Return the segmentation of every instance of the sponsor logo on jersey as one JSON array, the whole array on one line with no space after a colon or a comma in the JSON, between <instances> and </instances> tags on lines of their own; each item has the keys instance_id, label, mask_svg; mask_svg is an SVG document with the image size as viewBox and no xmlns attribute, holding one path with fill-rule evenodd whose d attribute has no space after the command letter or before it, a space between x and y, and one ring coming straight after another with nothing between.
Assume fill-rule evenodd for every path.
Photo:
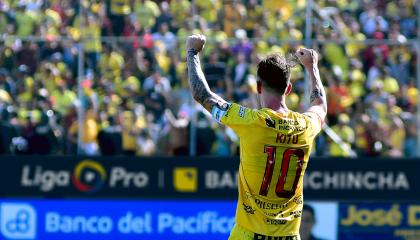
<instances>
[{"instance_id":1,"label":"sponsor logo on jersey","mask_svg":"<svg viewBox=\"0 0 420 240\"><path fill-rule=\"evenodd\" d=\"M238 113L239 117L244 118L245 114L245 108L242 106L240 106L239 111Z\"/></svg>"},{"instance_id":2,"label":"sponsor logo on jersey","mask_svg":"<svg viewBox=\"0 0 420 240\"><path fill-rule=\"evenodd\" d=\"M245 212L248 214L254 214L255 212L255 211L251 206L247 205L244 203L243 202L243 207Z\"/></svg>"},{"instance_id":3,"label":"sponsor logo on jersey","mask_svg":"<svg viewBox=\"0 0 420 240\"><path fill-rule=\"evenodd\" d=\"M274 120L270 118L266 118L265 121L267 126L273 128L275 128L276 124L275 125L275 120Z\"/></svg>"}]
</instances>

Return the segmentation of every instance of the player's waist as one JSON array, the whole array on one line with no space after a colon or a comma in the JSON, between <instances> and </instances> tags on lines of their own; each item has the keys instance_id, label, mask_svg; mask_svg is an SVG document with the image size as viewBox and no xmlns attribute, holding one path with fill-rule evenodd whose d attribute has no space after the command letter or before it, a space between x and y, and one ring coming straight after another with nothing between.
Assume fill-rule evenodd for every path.
<instances>
[{"instance_id":1,"label":"player's waist","mask_svg":"<svg viewBox=\"0 0 420 240\"><path fill-rule=\"evenodd\" d=\"M254 240L300 240L300 237L298 235L290 236L268 236L256 233L254 233Z\"/></svg>"},{"instance_id":2,"label":"player's waist","mask_svg":"<svg viewBox=\"0 0 420 240\"><path fill-rule=\"evenodd\" d=\"M236 236L242 236L243 239L251 240L249 239L258 240L301 240L300 236L298 234L290 235L274 236L270 235L266 235L258 233L256 233L247 229L243 227L238 224L235 224L234 228L232 231L236 233L240 233Z\"/></svg>"}]
</instances>

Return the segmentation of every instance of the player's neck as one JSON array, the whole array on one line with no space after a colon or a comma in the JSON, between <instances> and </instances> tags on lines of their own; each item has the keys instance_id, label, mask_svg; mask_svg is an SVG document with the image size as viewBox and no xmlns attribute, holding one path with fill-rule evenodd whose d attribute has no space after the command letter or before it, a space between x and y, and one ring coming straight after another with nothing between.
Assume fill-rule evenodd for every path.
<instances>
[{"instance_id":1,"label":"player's neck","mask_svg":"<svg viewBox=\"0 0 420 240\"><path fill-rule=\"evenodd\" d=\"M263 93L265 94L260 94L261 107L264 108L268 108L280 113L285 113L289 111L288 107L287 107L285 99L285 95L281 95L280 97L277 93L276 95L268 93Z\"/></svg>"}]
</instances>

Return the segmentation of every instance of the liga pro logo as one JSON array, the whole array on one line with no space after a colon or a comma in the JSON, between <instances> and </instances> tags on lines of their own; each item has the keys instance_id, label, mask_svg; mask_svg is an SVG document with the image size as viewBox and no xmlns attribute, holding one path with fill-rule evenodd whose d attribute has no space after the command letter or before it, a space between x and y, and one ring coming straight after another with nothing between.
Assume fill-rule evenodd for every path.
<instances>
[{"instance_id":1,"label":"liga pro logo","mask_svg":"<svg viewBox=\"0 0 420 240\"><path fill-rule=\"evenodd\" d=\"M76 165L72 177L72 181L75 188L82 192L88 192L93 193L98 191L103 185L106 180L107 176L106 172L102 165L97 162L90 160L84 160Z\"/></svg>"},{"instance_id":2,"label":"liga pro logo","mask_svg":"<svg viewBox=\"0 0 420 240\"><path fill-rule=\"evenodd\" d=\"M111 189L126 189L131 188L142 189L148 187L150 178L148 172L144 171L130 171L124 166L118 165L106 168L100 163L86 158L85 160L75 163L74 168L72 166L62 169L51 169L41 165L33 165L27 164L22 167L21 183L22 187L33 188L37 188L42 192L51 192L58 188L73 188L80 192L89 194L98 192L100 190L106 185Z\"/></svg>"}]
</instances>

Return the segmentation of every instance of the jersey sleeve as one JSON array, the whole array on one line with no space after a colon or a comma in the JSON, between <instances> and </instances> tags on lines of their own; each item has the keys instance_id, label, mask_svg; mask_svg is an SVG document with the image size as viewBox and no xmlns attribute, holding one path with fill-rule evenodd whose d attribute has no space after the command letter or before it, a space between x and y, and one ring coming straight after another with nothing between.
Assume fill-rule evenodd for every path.
<instances>
[{"instance_id":1,"label":"jersey sleeve","mask_svg":"<svg viewBox=\"0 0 420 240\"><path fill-rule=\"evenodd\" d=\"M317 113L309 111L304 113L303 114L307 122L308 127L308 131L310 131L308 135L314 138L321 130L322 129L323 121L320 116Z\"/></svg>"},{"instance_id":2,"label":"jersey sleeve","mask_svg":"<svg viewBox=\"0 0 420 240\"><path fill-rule=\"evenodd\" d=\"M249 126L253 124L257 121L258 115L256 110L250 109L235 103L226 103L222 105L217 104L213 106L212 111L212 116L216 121L232 128L236 133L240 135L241 131Z\"/></svg>"}]
</instances>

